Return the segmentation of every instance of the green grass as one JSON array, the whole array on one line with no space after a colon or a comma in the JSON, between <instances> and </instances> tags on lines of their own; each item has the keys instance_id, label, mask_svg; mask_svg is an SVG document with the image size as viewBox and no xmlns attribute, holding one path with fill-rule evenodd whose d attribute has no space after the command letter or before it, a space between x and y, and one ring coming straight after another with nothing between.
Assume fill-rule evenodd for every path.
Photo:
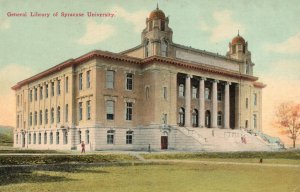
<instances>
[{"instance_id":1,"label":"green grass","mask_svg":"<svg viewBox=\"0 0 300 192\"><path fill-rule=\"evenodd\" d=\"M41 170L33 170L25 172L7 171L8 179L1 177L0 191L33 191L84 191L127 192L143 192L152 191L177 192L183 192L187 191L192 192L248 192L272 192L293 191L299 186L300 168L284 167L246 166L235 165L193 164L176 164L172 165L150 165L128 166L92 167L80 168L68 170L63 170L55 169L51 171Z\"/></svg>"}]
</instances>

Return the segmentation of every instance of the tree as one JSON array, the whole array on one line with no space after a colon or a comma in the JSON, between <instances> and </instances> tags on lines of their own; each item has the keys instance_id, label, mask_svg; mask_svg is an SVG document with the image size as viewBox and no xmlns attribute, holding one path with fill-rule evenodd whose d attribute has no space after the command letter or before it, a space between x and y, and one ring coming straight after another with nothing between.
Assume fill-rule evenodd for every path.
<instances>
[{"instance_id":1,"label":"tree","mask_svg":"<svg viewBox=\"0 0 300 192\"><path fill-rule=\"evenodd\" d=\"M296 144L297 137L299 136L300 130L300 104L290 103L282 103L277 107L276 112L276 118L275 125L279 128L281 129L281 134L286 135L293 141L293 148L295 148Z\"/></svg>"}]
</instances>

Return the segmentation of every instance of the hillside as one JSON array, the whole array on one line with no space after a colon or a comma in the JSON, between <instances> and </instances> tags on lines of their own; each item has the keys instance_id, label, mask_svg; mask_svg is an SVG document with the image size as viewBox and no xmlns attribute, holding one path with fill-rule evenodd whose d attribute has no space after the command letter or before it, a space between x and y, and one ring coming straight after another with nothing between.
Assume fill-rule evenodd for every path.
<instances>
[{"instance_id":1,"label":"hillside","mask_svg":"<svg viewBox=\"0 0 300 192\"><path fill-rule=\"evenodd\" d=\"M0 125L0 145L2 145L9 146L13 144L13 127L9 126L6 126Z\"/></svg>"}]
</instances>

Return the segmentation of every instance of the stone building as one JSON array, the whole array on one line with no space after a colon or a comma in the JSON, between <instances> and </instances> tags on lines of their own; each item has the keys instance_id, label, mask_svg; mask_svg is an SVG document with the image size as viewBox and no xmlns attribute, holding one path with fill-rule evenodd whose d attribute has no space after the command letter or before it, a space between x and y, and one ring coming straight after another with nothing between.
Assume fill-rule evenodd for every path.
<instances>
[{"instance_id":1,"label":"stone building","mask_svg":"<svg viewBox=\"0 0 300 192\"><path fill-rule=\"evenodd\" d=\"M249 130L261 133L262 117L262 89L265 85L257 81L258 77L253 75L254 64L251 60L251 54L248 48L248 44L243 37L238 34L229 44L229 50L225 56L192 48L174 43L172 39L173 32L169 25L169 18L165 16L163 11L158 8L151 12L146 21L146 27L142 32L140 45L120 53L113 53L99 50L90 52L75 59L70 59L36 75L18 83L12 88L16 93L16 122L14 146L23 148L54 149L72 150L80 148L80 142L85 141L88 150L147 150L150 144L152 150L170 149L185 150L268 150L269 144L255 134L248 134ZM240 144L241 136L248 136L248 145Z\"/></svg>"}]
</instances>

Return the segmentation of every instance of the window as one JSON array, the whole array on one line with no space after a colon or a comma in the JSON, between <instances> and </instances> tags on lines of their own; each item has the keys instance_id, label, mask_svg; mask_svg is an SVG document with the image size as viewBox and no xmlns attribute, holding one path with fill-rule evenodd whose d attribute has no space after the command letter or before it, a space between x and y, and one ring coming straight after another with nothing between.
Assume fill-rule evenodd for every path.
<instances>
[{"instance_id":1,"label":"window","mask_svg":"<svg viewBox=\"0 0 300 192\"><path fill-rule=\"evenodd\" d=\"M40 132L38 135L38 144L41 144L41 137L42 137Z\"/></svg>"},{"instance_id":2,"label":"window","mask_svg":"<svg viewBox=\"0 0 300 192\"><path fill-rule=\"evenodd\" d=\"M133 131L127 131L126 134L126 144L132 144L133 142Z\"/></svg>"},{"instance_id":3,"label":"window","mask_svg":"<svg viewBox=\"0 0 300 192\"><path fill-rule=\"evenodd\" d=\"M253 128L256 129L257 127L257 115L255 114L253 114Z\"/></svg>"},{"instance_id":4,"label":"window","mask_svg":"<svg viewBox=\"0 0 300 192\"><path fill-rule=\"evenodd\" d=\"M198 127L198 110L196 109L194 109L192 113L192 126L194 127Z\"/></svg>"},{"instance_id":5,"label":"window","mask_svg":"<svg viewBox=\"0 0 300 192\"><path fill-rule=\"evenodd\" d=\"M43 87L40 87L39 91L40 90L39 96L40 94L40 99L43 99Z\"/></svg>"},{"instance_id":6,"label":"window","mask_svg":"<svg viewBox=\"0 0 300 192\"><path fill-rule=\"evenodd\" d=\"M149 40L148 40L145 45L145 57L147 57L151 56L152 52L151 54L151 44Z\"/></svg>"},{"instance_id":7,"label":"window","mask_svg":"<svg viewBox=\"0 0 300 192\"><path fill-rule=\"evenodd\" d=\"M36 144L36 133L34 133L33 138L33 144Z\"/></svg>"},{"instance_id":8,"label":"window","mask_svg":"<svg viewBox=\"0 0 300 192\"><path fill-rule=\"evenodd\" d=\"M68 93L68 77L65 77L65 92Z\"/></svg>"},{"instance_id":9,"label":"window","mask_svg":"<svg viewBox=\"0 0 300 192\"><path fill-rule=\"evenodd\" d=\"M127 73L126 76L126 90L133 90L133 74L129 73Z\"/></svg>"},{"instance_id":10,"label":"window","mask_svg":"<svg viewBox=\"0 0 300 192\"><path fill-rule=\"evenodd\" d=\"M31 133L29 133L28 136L28 144L31 144Z\"/></svg>"},{"instance_id":11,"label":"window","mask_svg":"<svg viewBox=\"0 0 300 192\"><path fill-rule=\"evenodd\" d=\"M163 95L164 99L167 99L167 87L163 87Z\"/></svg>"},{"instance_id":12,"label":"window","mask_svg":"<svg viewBox=\"0 0 300 192\"><path fill-rule=\"evenodd\" d=\"M34 114L34 125L37 125L37 111L35 111Z\"/></svg>"},{"instance_id":13,"label":"window","mask_svg":"<svg viewBox=\"0 0 300 192\"><path fill-rule=\"evenodd\" d=\"M179 111L179 116L178 120L179 126L184 126L184 121L185 117L184 108L180 108Z\"/></svg>"},{"instance_id":14,"label":"window","mask_svg":"<svg viewBox=\"0 0 300 192\"><path fill-rule=\"evenodd\" d=\"M78 83L79 90L82 90L82 73L80 73L79 76L78 82L79 84Z\"/></svg>"},{"instance_id":15,"label":"window","mask_svg":"<svg viewBox=\"0 0 300 192\"><path fill-rule=\"evenodd\" d=\"M233 54L236 53L236 45L233 45L232 48L232 52Z\"/></svg>"},{"instance_id":16,"label":"window","mask_svg":"<svg viewBox=\"0 0 300 192\"><path fill-rule=\"evenodd\" d=\"M54 123L54 108L52 108L51 111L51 123Z\"/></svg>"},{"instance_id":17,"label":"window","mask_svg":"<svg viewBox=\"0 0 300 192\"><path fill-rule=\"evenodd\" d=\"M162 19L161 22L161 31L165 31L165 23Z\"/></svg>"},{"instance_id":18,"label":"window","mask_svg":"<svg viewBox=\"0 0 300 192\"><path fill-rule=\"evenodd\" d=\"M246 120L245 123L245 127L247 130L248 126L248 120Z\"/></svg>"},{"instance_id":19,"label":"window","mask_svg":"<svg viewBox=\"0 0 300 192\"><path fill-rule=\"evenodd\" d=\"M45 88L45 97L48 98L48 83Z\"/></svg>"},{"instance_id":20,"label":"window","mask_svg":"<svg viewBox=\"0 0 300 192\"><path fill-rule=\"evenodd\" d=\"M57 123L60 123L60 106L58 106L57 109Z\"/></svg>"},{"instance_id":21,"label":"window","mask_svg":"<svg viewBox=\"0 0 300 192\"><path fill-rule=\"evenodd\" d=\"M194 85L192 88L192 98L197 98L197 94L198 90Z\"/></svg>"},{"instance_id":22,"label":"window","mask_svg":"<svg viewBox=\"0 0 300 192\"><path fill-rule=\"evenodd\" d=\"M37 101L37 88L34 88L34 100Z\"/></svg>"},{"instance_id":23,"label":"window","mask_svg":"<svg viewBox=\"0 0 300 192\"><path fill-rule=\"evenodd\" d=\"M90 71L87 71L86 76L86 87L89 88L90 88Z\"/></svg>"},{"instance_id":24,"label":"window","mask_svg":"<svg viewBox=\"0 0 300 192\"><path fill-rule=\"evenodd\" d=\"M147 87L146 88L146 92L145 90L146 94L146 100L150 99L149 98L149 89L151 88Z\"/></svg>"},{"instance_id":25,"label":"window","mask_svg":"<svg viewBox=\"0 0 300 192\"><path fill-rule=\"evenodd\" d=\"M149 31L153 30L152 29L153 23L152 19L149 23Z\"/></svg>"},{"instance_id":26,"label":"window","mask_svg":"<svg viewBox=\"0 0 300 192\"><path fill-rule=\"evenodd\" d=\"M86 110L87 120L90 120L91 118L91 108L90 101L87 101L86 104Z\"/></svg>"},{"instance_id":27,"label":"window","mask_svg":"<svg viewBox=\"0 0 300 192\"><path fill-rule=\"evenodd\" d=\"M63 132L63 144L68 144L68 133L65 129Z\"/></svg>"},{"instance_id":28,"label":"window","mask_svg":"<svg viewBox=\"0 0 300 192\"><path fill-rule=\"evenodd\" d=\"M79 118L78 116L79 120L82 120L82 112L83 114L82 106L82 102L79 102L79 107L78 105L79 111Z\"/></svg>"},{"instance_id":29,"label":"window","mask_svg":"<svg viewBox=\"0 0 300 192\"><path fill-rule=\"evenodd\" d=\"M32 112L30 112L29 123L30 126L32 126Z\"/></svg>"},{"instance_id":30,"label":"window","mask_svg":"<svg viewBox=\"0 0 300 192\"><path fill-rule=\"evenodd\" d=\"M114 130L110 130L108 131L107 132L107 144L114 144L114 137L115 131Z\"/></svg>"},{"instance_id":31,"label":"window","mask_svg":"<svg viewBox=\"0 0 300 192\"><path fill-rule=\"evenodd\" d=\"M47 133L45 131L44 136L44 144L47 144Z\"/></svg>"},{"instance_id":32,"label":"window","mask_svg":"<svg viewBox=\"0 0 300 192\"><path fill-rule=\"evenodd\" d=\"M19 99L20 99L18 94L17 99L17 105L18 107L20 102Z\"/></svg>"},{"instance_id":33,"label":"window","mask_svg":"<svg viewBox=\"0 0 300 192\"><path fill-rule=\"evenodd\" d=\"M258 94L254 93L254 106L258 105L257 104L257 95Z\"/></svg>"},{"instance_id":34,"label":"window","mask_svg":"<svg viewBox=\"0 0 300 192\"><path fill-rule=\"evenodd\" d=\"M206 100L210 100L211 99L210 88L207 88L206 86L205 91L205 98Z\"/></svg>"},{"instance_id":35,"label":"window","mask_svg":"<svg viewBox=\"0 0 300 192\"><path fill-rule=\"evenodd\" d=\"M246 98L246 109L248 109L248 98Z\"/></svg>"},{"instance_id":36,"label":"window","mask_svg":"<svg viewBox=\"0 0 300 192\"><path fill-rule=\"evenodd\" d=\"M59 132L56 132L56 144L59 144Z\"/></svg>"},{"instance_id":37,"label":"window","mask_svg":"<svg viewBox=\"0 0 300 192\"><path fill-rule=\"evenodd\" d=\"M82 133L83 132L79 131L78 132L79 143L83 142L82 141Z\"/></svg>"},{"instance_id":38,"label":"window","mask_svg":"<svg viewBox=\"0 0 300 192\"><path fill-rule=\"evenodd\" d=\"M60 82L62 81L58 80L57 83L57 95L60 95L61 93L61 87L60 84L61 86Z\"/></svg>"},{"instance_id":39,"label":"window","mask_svg":"<svg viewBox=\"0 0 300 192\"><path fill-rule=\"evenodd\" d=\"M54 86L55 88L54 82L51 82L51 95L54 96Z\"/></svg>"},{"instance_id":40,"label":"window","mask_svg":"<svg viewBox=\"0 0 300 192\"><path fill-rule=\"evenodd\" d=\"M19 128L19 115L17 115L17 128Z\"/></svg>"},{"instance_id":41,"label":"window","mask_svg":"<svg viewBox=\"0 0 300 192\"><path fill-rule=\"evenodd\" d=\"M218 114L217 118L217 122L218 126L222 126L222 112L219 111Z\"/></svg>"},{"instance_id":42,"label":"window","mask_svg":"<svg viewBox=\"0 0 300 192\"><path fill-rule=\"evenodd\" d=\"M106 88L114 88L114 71L110 70L106 71Z\"/></svg>"},{"instance_id":43,"label":"window","mask_svg":"<svg viewBox=\"0 0 300 192\"><path fill-rule=\"evenodd\" d=\"M48 109L46 109L45 112L45 124L48 124Z\"/></svg>"},{"instance_id":44,"label":"window","mask_svg":"<svg viewBox=\"0 0 300 192\"><path fill-rule=\"evenodd\" d=\"M179 86L179 96L182 97L184 96L184 86L185 85L181 84Z\"/></svg>"},{"instance_id":45,"label":"window","mask_svg":"<svg viewBox=\"0 0 300 192\"><path fill-rule=\"evenodd\" d=\"M50 144L53 144L53 132L50 132Z\"/></svg>"},{"instance_id":46,"label":"window","mask_svg":"<svg viewBox=\"0 0 300 192\"><path fill-rule=\"evenodd\" d=\"M164 39L161 43L161 54L163 57L167 57L168 55L168 42L165 40Z\"/></svg>"},{"instance_id":47,"label":"window","mask_svg":"<svg viewBox=\"0 0 300 192\"><path fill-rule=\"evenodd\" d=\"M126 120L132 120L132 115L133 107L133 103L131 102L126 102Z\"/></svg>"},{"instance_id":48,"label":"window","mask_svg":"<svg viewBox=\"0 0 300 192\"><path fill-rule=\"evenodd\" d=\"M167 118L167 114L163 114L163 124L167 124L168 120Z\"/></svg>"},{"instance_id":49,"label":"window","mask_svg":"<svg viewBox=\"0 0 300 192\"><path fill-rule=\"evenodd\" d=\"M114 120L114 101L107 101L106 104L106 110L107 116L107 120Z\"/></svg>"},{"instance_id":50,"label":"window","mask_svg":"<svg viewBox=\"0 0 300 192\"><path fill-rule=\"evenodd\" d=\"M68 104L66 104L65 109L65 122L68 122Z\"/></svg>"},{"instance_id":51,"label":"window","mask_svg":"<svg viewBox=\"0 0 300 192\"><path fill-rule=\"evenodd\" d=\"M42 125L42 110L40 110L39 115L39 124Z\"/></svg>"},{"instance_id":52,"label":"window","mask_svg":"<svg viewBox=\"0 0 300 192\"><path fill-rule=\"evenodd\" d=\"M90 135L89 130L87 130L85 131L86 139L86 144L89 144L90 142Z\"/></svg>"},{"instance_id":53,"label":"window","mask_svg":"<svg viewBox=\"0 0 300 192\"><path fill-rule=\"evenodd\" d=\"M218 101L222 101L222 91L223 90L219 89L217 91L217 97Z\"/></svg>"},{"instance_id":54,"label":"window","mask_svg":"<svg viewBox=\"0 0 300 192\"><path fill-rule=\"evenodd\" d=\"M32 90L30 90L29 97L31 103L32 101Z\"/></svg>"},{"instance_id":55,"label":"window","mask_svg":"<svg viewBox=\"0 0 300 192\"><path fill-rule=\"evenodd\" d=\"M18 144L18 134L16 134L16 144Z\"/></svg>"}]
</instances>

